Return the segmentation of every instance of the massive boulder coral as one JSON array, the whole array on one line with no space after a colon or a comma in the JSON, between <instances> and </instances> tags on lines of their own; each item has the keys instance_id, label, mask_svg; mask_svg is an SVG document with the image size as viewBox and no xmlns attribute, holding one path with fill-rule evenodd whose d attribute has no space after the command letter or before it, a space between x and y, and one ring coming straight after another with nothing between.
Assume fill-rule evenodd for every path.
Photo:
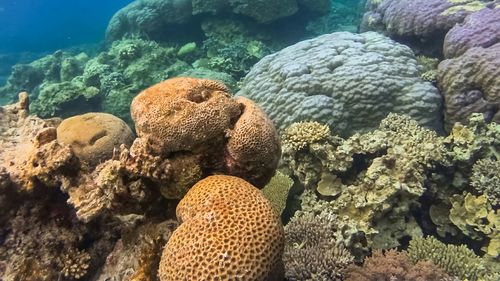
<instances>
[{"instance_id":1,"label":"massive boulder coral","mask_svg":"<svg viewBox=\"0 0 500 281\"><path fill-rule=\"evenodd\" d=\"M344 136L357 132L376 128L377 124L390 112L409 114L420 123L437 129L441 127L439 119L440 97L436 88L420 78L419 67L412 52L408 47L401 45L382 35L372 32L357 34L339 32L304 41L265 57L255 65L243 81L241 89L238 94L252 99L261 105L281 131L294 122L314 120L327 124L336 132Z\"/></svg>"},{"instance_id":2,"label":"massive boulder coral","mask_svg":"<svg viewBox=\"0 0 500 281\"><path fill-rule=\"evenodd\" d=\"M262 188L273 175L280 157L280 148L279 137L272 123L264 112L251 101L244 98L231 99L229 91L223 84L212 80L188 78L173 78L165 81L149 88L140 93L134 100L131 107L132 116L135 122L138 136L146 141L155 154L168 156L181 152L197 158L202 169L206 173L207 169L218 170L225 170L230 174L242 177Z\"/></svg>"},{"instance_id":3,"label":"massive boulder coral","mask_svg":"<svg viewBox=\"0 0 500 281\"><path fill-rule=\"evenodd\" d=\"M110 114L104 113L89 113L75 116L63 120L57 128L57 139L60 143L70 145L72 150L79 159L86 162L91 165L95 165L106 160L111 158L114 150L119 148L123 144L130 146L133 140L133 133L126 123L122 120Z\"/></svg>"},{"instance_id":4,"label":"massive boulder coral","mask_svg":"<svg viewBox=\"0 0 500 281\"><path fill-rule=\"evenodd\" d=\"M442 47L443 39L447 31L457 24L462 22L467 15L480 10L487 6L491 1L471 0L369 0L366 5L368 10L365 14L361 26L361 30L382 30L392 37L408 42L417 47L423 47L423 51L439 54ZM428 48L435 48L439 51L430 50Z\"/></svg>"},{"instance_id":5,"label":"massive boulder coral","mask_svg":"<svg viewBox=\"0 0 500 281\"><path fill-rule=\"evenodd\" d=\"M159 276L161 281L176 280L248 280L271 281L283 279L283 266L281 258L284 245L284 232L280 220L269 203L258 189L242 179L230 176L211 176L197 183L181 201L177 207L177 216L181 223L165 246L160 263Z\"/></svg>"},{"instance_id":6,"label":"massive boulder coral","mask_svg":"<svg viewBox=\"0 0 500 281\"><path fill-rule=\"evenodd\" d=\"M448 130L456 122L460 122L466 124L469 117L472 113L482 113L487 121L500 122L500 80L496 78L500 77L500 42L487 48L475 47L468 50L462 55L455 58L442 61L438 67L438 85L444 97L445 109L445 125Z\"/></svg>"},{"instance_id":7,"label":"massive boulder coral","mask_svg":"<svg viewBox=\"0 0 500 281\"><path fill-rule=\"evenodd\" d=\"M326 0L253 0L252 1L244 0L137 0L127 6L116 13L111 20L106 31L106 37L109 42L123 38L138 37L156 39L166 39L171 38L176 27L181 26L185 29L189 29L193 16L204 14L222 14L228 12L235 14L242 15L251 19L258 23L269 23L278 19L294 15L301 9L321 14L327 12L330 6L330 2ZM175 33L182 36L187 34Z\"/></svg>"},{"instance_id":8,"label":"massive boulder coral","mask_svg":"<svg viewBox=\"0 0 500 281\"><path fill-rule=\"evenodd\" d=\"M499 42L500 42L500 2L496 7L486 8L474 13L473 13L466 18L463 23L455 25L446 35L444 41L443 51L446 58L453 58L462 55L464 52L473 47L480 47L487 48Z\"/></svg>"}]
</instances>

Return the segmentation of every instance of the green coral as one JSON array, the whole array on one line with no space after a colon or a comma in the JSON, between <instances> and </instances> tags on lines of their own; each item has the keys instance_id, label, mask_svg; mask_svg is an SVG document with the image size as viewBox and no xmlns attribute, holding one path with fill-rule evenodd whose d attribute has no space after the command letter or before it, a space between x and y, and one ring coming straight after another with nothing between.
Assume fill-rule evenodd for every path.
<instances>
[{"instance_id":1,"label":"green coral","mask_svg":"<svg viewBox=\"0 0 500 281\"><path fill-rule=\"evenodd\" d=\"M202 23L202 28L207 39L202 43L209 60L209 65L211 69L227 73L231 75L236 79L243 77L249 71L251 67L263 57L271 52L271 48L263 41L269 41L259 35L256 28L252 25L229 19L221 20L210 19L212 20L207 20Z\"/></svg>"},{"instance_id":2,"label":"green coral","mask_svg":"<svg viewBox=\"0 0 500 281\"><path fill-rule=\"evenodd\" d=\"M270 202L277 214L281 216L286 207L288 195L290 190L294 183L292 179L288 176L278 171L271 179L269 183L262 189L264 195Z\"/></svg>"},{"instance_id":3,"label":"green coral","mask_svg":"<svg viewBox=\"0 0 500 281\"><path fill-rule=\"evenodd\" d=\"M480 159L472 166L471 184L478 193L483 194L487 197L490 204L494 206L500 206L500 159Z\"/></svg>"},{"instance_id":4,"label":"green coral","mask_svg":"<svg viewBox=\"0 0 500 281\"><path fill-rule=\"evenodd\" d=\"M90 111L95 103L96 105L99 94L99 89L91 86L89 87L79 84L70 82L62 82L60 83L45 83L40 86L40 92L37 99L30 105L30 110L39 116L45 118L55 116L61 116L66 117L77 114L86 109Z\"/></svg>"},{"instance_id":5,"label":"green coral","mask_svg":"<svg viewBox=\"0 0 500 281\"><path fill-rule=\"evenodd\" d=\"M381 123L379 129L365 134L356 134L346 140L336 137L323 137L313 143L301 144L302 150L295 150L293 146L287 145L287 138L283 137L283 161L295 174L306 188L316 187L320 193L324 194L333 190L336 197L332 203L338 217L347 217L358 223L358 229L364 232L371 247L384 249L399 246L399 240L404 237L418 235L422 233L411 213L412 208L418 206L417 200L424 193L428 170L434 168L434 163L442 160L446 154L443 144L443 139L433 131L423 128L408 117L390 113Z\"/></svg>"},{"instance_id":6,"label":"green coral","mask_svg":"<svg viewBox=\"0 0 500 281\"><path fill-rule=\"evenodd\" d=\"M433 237L428 237L426 238L415 238L411 240L408 250L408 256L415 262L428 260L432 262L444 270L449 274L465 280L473 281L486 280L498 280L493 278L493 272L489 271L484 260L475 255L474 252L463 245L458 246L445 244Z\"/></svg>"},{"instance_id":7,"label":"green coral","mask_svg":"<svg viewBox=\"0 0 500 281\"><path fill-rule=\"evenodd\" d=\"M484 249L485 252L494 259L500 255L500 248L498 244L498 240L500 237L500 215L497 210L494 210L485 195L477 196L468 193L463 196L459 195L454 195L451 199L452 207L450 211L450 219L463 233L472 238L478 240L483 240L487 237L488 244Z\"/></svg>"}]
</instances>

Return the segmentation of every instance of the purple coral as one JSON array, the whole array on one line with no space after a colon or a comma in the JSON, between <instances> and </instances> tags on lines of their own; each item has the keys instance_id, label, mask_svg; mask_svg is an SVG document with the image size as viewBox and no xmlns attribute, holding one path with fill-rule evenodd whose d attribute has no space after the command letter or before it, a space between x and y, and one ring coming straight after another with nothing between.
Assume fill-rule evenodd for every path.
<instances>
[{"instance_id":1,"label":"purple coral","mask_svg":"<svg viewBox=\"0 0 500 281\"><path fill-rule=\"evenodd\" d=\"M473 47L481 47L486 48L500 42L500 7L498 8L486 8L479 11L468 16L463 23L455 26L446 35L444 43L444 54L446 58L452 58L462 55L467 50Z\"/></svg>"}]
</instances>

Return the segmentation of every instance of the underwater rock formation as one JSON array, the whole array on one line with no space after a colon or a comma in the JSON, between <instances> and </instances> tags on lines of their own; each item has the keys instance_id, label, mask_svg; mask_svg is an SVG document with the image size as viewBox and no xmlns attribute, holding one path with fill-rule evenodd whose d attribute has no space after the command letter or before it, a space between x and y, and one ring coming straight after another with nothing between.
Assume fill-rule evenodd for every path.
<instances>
[{"instance_id":1,"label":"underwater rock formation","mask_svg":"<svg viewBox=\"0 0 500 281\"><path fill-rule=\"evenodd\" d=\"M448 130L453 126L455 122L460 122L466 124L469 117L472 113L482 113L487 121L492 121L500 123L500 80L496 78L500 76L500 42L487 48L477 47L469 49L462 55L452 59L448 59L441 62L438 67L438 85L444 98L445 110L445 126Z\"/></svg>"},{"instance_id":2,"label":"underwater rock formation","mask_svg":"<svg viewBox=\"0 0 500 281\"><path fill-rule=\"evenodd\" d=\"M161 281L176 280L209 280L213 279L230 280L266 281L283 280L283 271L282 256L284 244L284 233L282 224L271 205L257 188L245 181L235 177L218 175L206 178L195 184L177 206L176 214L181 224L174 232L164 248L160 263L159 276ZM205 241L211 241L208 245Z\"/></svg>"},{"instance_id":3,"label":"underwater rock formation","mask_svg":"<svg viewBox=\"0 0 500 281\"><path fill-rule=\"evenodd\" d=\"M464 52L473 47L480 47L487 48L499 42L500 42L500 2L496 7L486 8L474 13L473 13L466 18L463 23L454 26L445 36L443 50L445 58L453 58L462 55Z\"/></svg>"},{"instance_id":4,"label":"underwater rock formation","mask_svg":"<svg viewBox=\"0 0 500 281\"><path fill-rule=\"evenodd\" d=\"M261 105L281 131L294 122L305 121L317 121L327 124L337 133L343 136L348 136L356 132L374 129L389 112L403 113L408 114L422 124L439 130L441 127L439 113L441 98L436 88L431 84L422 80L419 72L420 68L412 51L407 47L397 43L382 35L372 32L357 34L339 32L300 42L264 58L256 64L245 78L237 95L249 97Z\"/></svg>"}]
</instances>

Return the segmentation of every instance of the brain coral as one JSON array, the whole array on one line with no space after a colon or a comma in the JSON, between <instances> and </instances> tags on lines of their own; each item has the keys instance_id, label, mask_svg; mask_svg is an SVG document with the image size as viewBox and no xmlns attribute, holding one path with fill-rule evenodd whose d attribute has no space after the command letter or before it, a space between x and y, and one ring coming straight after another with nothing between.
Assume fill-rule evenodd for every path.
<instances>
[{"instance_id":1,"label":"brain coral","mask_svg":"<svg viewBox=\"0 0 500 281\"><path fill-rule=\"evenodd\" d=\"M453 58L461 55L468 49L472 47L482 47L486 48L491 46L496 43L500 42L500 4L495 8L486 8L468 16L463 23L455 26L447 33L445 37L443 50L446 58Z\"/></svg>"},{"instance_id":2,"label":"brain coral","mask_svg":"<svg viewBox=\"0 0 500 281\"><path fill-rule=\"evenodd\" d=\"M448 129L456 122L467 124L468 117L475 112L483 113L486 120L500 123L500 115L499 111L500 105L500 70L500 42L488 48L475 47L468 50L459 57L442 61L438 67L438 85L444 97L445 107L445 124Z\"/></svg>"},{"instance_id":3,"label":"brain coral","mask_svg":"<svg viewBox=\"0 0 500 281\"><path fill-rule=\"evenodd\" d=\"M148 139L153 148L158 152L167 153L182 150L191 150L196 147L205 144L217 137L223 136L226 129L230 128L232 123L241 115L241 105L231 98L228 89L221 83L205 79L181 78L173 78L155 85L143 91L132 100L131 114L135 123L137 134L142 138Z\"/></svg>"},{"instance_id":4,"label":"brain coral","mask_svg":"<svg viewBox=\"0 0 500 281\"><path fill-rule=\"evenodd\" d=\"M94 165L111 158L114 148L119 148L121 144L130 145L133 140L133 133L126 123L122 120L110 114L104 113L86 113L88 114L79 115L65 119L57 128L57 138L59 142L70 145L76 156L89 164Z\"/></svg>"},{"instance_id":5,"label":"brain coral","mask_svg":"<svg viewBox=\"0 0 500 281\"><path fill-rule=\"evenodd\" d=\"M274 212L271 205L264 197L260 191L244 180L229 176L211 176L197 183L181 201L177 207L177 217L183 223L174 232L164 249L160 262L159 275L161 281L176 280L244 280L253 281L266 280L270 281L283 280L283 267L281 257L284 246L284 230L278 217Z\"/></svg>"},{"instance_id":6,"label":"brain coral","mask_svg":"<svg viewBox=\"0 0 500 281\"><path fill-rule=\"evenodd\" d=\"M244 97L232 98L227 88L222 84L212 80L182 77L167 80L145 90L135 97L131 106L131 114L136 126L137 135L147 143L153 154L175 158L181 154L189 154L199 160L203 174L210 174L216 172L221 172L241 177L259 187L263 187L273 175L279 161L281 151L279 137L273 124L264 112L252 101Z\"/></svg>"},{"instance_id":7,"label":"brain coral","mask_svg":"<svg viewBox=\"0 0 500 281\"><path fill-rule=\"evenodd\" d=\"M372 32L357 34L338 32L297 43L274 54L265 57L253 67L249 74L245 77L238 95L249 97L260 104L279 128L283 129L295 122L306 120L324 123L328 125L335 131L345 136L357 131L376 128L378 124L389 112L406 113L422 124L440 129L439 110L441 101L437 89L419 77L419 67L412 51L407 47L397 43L382 35Z\"/></svg>"}]
</instances>

